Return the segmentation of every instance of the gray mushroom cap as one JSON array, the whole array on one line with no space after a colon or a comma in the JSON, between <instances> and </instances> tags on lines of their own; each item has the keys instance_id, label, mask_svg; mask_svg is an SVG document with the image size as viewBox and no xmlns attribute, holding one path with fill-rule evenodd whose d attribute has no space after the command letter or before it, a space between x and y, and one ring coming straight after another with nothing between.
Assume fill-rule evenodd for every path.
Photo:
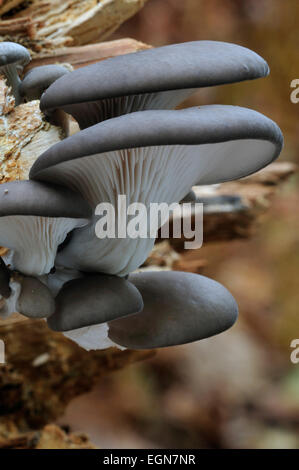
<instances>
[{"instance_id":1,"label":"gray mushroom cap","mask_svg":"<svg viewBox=\"0 0 299 470\"><path fill-rule=\"evenodd\" d=\"M9 298L11 293L11 290L9 285L11 274L9 270L3 260L1 256L0 259L0 295L5 298Z\"/></svg>"},{"instance_id":2,"label":"gray mushroom cap","mask_svg":"<svg viewBox=\"0 0 299 470\"><path fill-rule=\"evenodd\" d=\"M55 300L47 286L37 279L32 277L25 276L19 277L21 287L21 291L18 299L17 306L18 311L25 316L32 318L46 318L53 314L55 310Z\"/></svg>"},{"instance_id":3,"label":"gray mushroom cap","mask_svg":"<svg viewBox=\"0 0 299 470\"><path fill-rule=\"evenodd\" d=\"M219 85L264 77L270 72L267 63L256 53L238 45L223 42L211 41L197 41L166 46L115 57L77 70L66 76L59 79L46 91L41 100L41 109L45 112L49 113L57 108L62 108L73 116L79 123L82 129L108 118L122 114L143 109L169 109L173 108L186 98L196 88ZM132 100L115 101L111 104L110 99L132 97ZM179 90L186 90L182 94Z\"/></svg>"},{"instance_id":4,"label":"gray mushroom cap","mask_svg":"<svg viewBox=\"0 0 299 470\"><path fill-rule=\"evenodd\" d=\"M20 44L12 42L0 42L0 67L13 64L18 65L24 66L29 63L31 58L28 50Z\"/></svg>"},{"instance_id":5,"label":"gray mushroom cap","mask_svg":"<svg viewBox=\"0 0 299 470\"><path fill-rule=\"evenodd\" d=\"M33 68L27 72L19 87L20 95L24 97L28 100L35 100L39 99L46 89L59 78L71 72L64 66L57 64L52 64L50 65L46 65Z\"/></svg>"},{"instance_id":6,"label":"gray mushroom cap","mask_svg":"<svg viewBox=\"0 0 299 470\"><path fill-rule=\"evenodd\" d=\"M218 282L196 274L179 272L145 272L134 274L129 276L130 281L137 287L143 297L144 308L141 313L122 319L115 320L109 323L109 339L122 346L133 349L148 349L183 344L199 340L221 333L231 327L237 319L238 313L238 307L232 295Z\"/></svg>"},{"instance_id":7,"label":"gray mushroom cap","mask_svg":"<svg viewBox=\"0 0 299 470\"><path fill-rule=\"evenodd\" d=\"M56 297L56 308L55 312L48 320L48 324L50 328L56 331L68 331L92 325L104 323L113 319L122 317L136 313L142 310L143 306L142 298L137 288L127 280L119 277L100 274L96 274L66 282Z\"/></svg>"},{"instance_id":8,"label":"gray mushroom cap","mask_svg":"<svg viewBox=\"0 0 299 470\"><path fill-rule=\"evenodd\" d=\"M59 254L59 264L82 271L96 271L123 276L135 270L145 261L154 244L155 230L152 236L132 238L108 238L99 240L96 234L97 220L96 209L99 203L108 202L118 212L118 195L126 195L126 205L140 201L146 207L150 222L154 219L150 215L151 203L165 203L169 205L183 199L193 185L216 183L242 177L257 171L278 157L283 141L281 131L275 123L259 113L248 109L231 106L214 105L177 111L169 110L142 111L111 119L88 128L64 140L50 148L36 160L30 172L31 179L55 182L79 191L95 210L95 215L88 226L75 231L70 242Z\"/></svg>"},{"instance_id":9,"label":"gray mushroom cap","mask_svg":"<svg viewBox=\"0 0 299 470\"><path fill-rule=\"evenodd\" d=\"M0 217L19 215L53 217L58 218L62 217L79 218L86 218L90 217L92 212L88 203L78 194L67 188L60 187L56 185L45 184L35 181L14 181L12 182L4 183L0 185Z\"/></svg>"},{"instance_id":10,"label":"gray mushroom cap","mask_svg":"<svg viewBox=\"0 0 299 470\"><path fill-rule=\"evenodd\" d=\"M17 70L17 66L24 66L29 63L31 58L28 50L24 47L16 43L12 42L0 42L0 70L6 77L14 95L16 104L17 106L20 102L19 86L21 82Z\"/></svg>"},{"instance_id":11,"label":"gray mushroom cap","mask_svg":"<svg viewBox=\"0 0 299 470\"><path fill-rule=\"evenodd\" d=\"M190 150L194 155L198 154L198 172L192 184L212 184L235 179L246 176L259 170L277 158L283 145L283 137L279 128L274 122L258 112L245 108L223 105L212 105L179 110L159 110L138 112L108 120L88 128L66 139L51 147L36 160L30 171L30 178L34 179L56 181L55 177L59 172L54 170L56 165L96 154L99 158L106 152L135 148L181 146L193 146ZM212 158L213 146L216 154ZM198 151L202 145L202 154Z\"/></svg>"},{"instance_id":12,"label":"gray mushroom cap","mask_svg":"<svg viewBox=\"0 0 299 470\"><path fill-rule=\"evenodd\" d=\"M68 233L77 227L81 227L88 222L91 213L91 209L87 202L78 194L66 188L29 181L17 181L0 185L0 245L13 250L13 269L29 275L41 275L47 273L52 269L58 246L64 241Z\"/></svg>"}]
</instances>

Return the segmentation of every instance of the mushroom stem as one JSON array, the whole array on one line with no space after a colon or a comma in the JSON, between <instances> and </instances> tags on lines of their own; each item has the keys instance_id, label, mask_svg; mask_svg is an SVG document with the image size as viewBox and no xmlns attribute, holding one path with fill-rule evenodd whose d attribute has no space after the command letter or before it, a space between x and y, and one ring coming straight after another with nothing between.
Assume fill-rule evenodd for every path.
<instances>
[{"instance_id":1,"label":"mushroom stem","mask_svg":"<svg viewBox=\"0 0 299 470\"><path fill-rule=\"evenodd\" d=\"M7 298L0 296L0 318L4 319L8 317L13 313L17 312L18 311L17 306L18 301L21 291L21 283L15 280L11 280L9 284L10 289L11 293L9 297Z\"/></svg>"},{"instance_id":2,"label":"mushroom stem","mask_svg":"<svg viewBox=\"0 0 299 470\"><path fill-rule=\"evenodd\" d=\"M65 332L62 334L82 348L88 351L93 350L99 350L106 349L112 347L117 348L122 350L126 349L126 348L115 343L107 336L109 331L107 323L103 323L98 325L93 325Z\"/></svg>"},{"instance_id":3,"label":"mushroom stem","mask_svg":"<svg viewBox=\"0 0 299 470\"><path fill-rule=\"evenodd\" d=\"M55 266L55 272L36 277L42 282L42 283L46 285L54 296L55 297L66 282L83 277L83 275L80 271L73 269L63 267L59 266Z\"/></svg>"},{"instance_id":4,"label":"mushroom stem","mask_svg":"<svg viewBox=\"0 0 299 470\"><path fill-rule=\"evenodd\" d=\"M15 64L9 64L7 65L2 67L2 71L6 78L8 82L8 85L12 88L12 92L14 96L15 100L15 106L19 105L22 101L22 99L19 92L19 87L21 83L21 80L18 74L17 68Z\"/></svg>"}]
</instances>

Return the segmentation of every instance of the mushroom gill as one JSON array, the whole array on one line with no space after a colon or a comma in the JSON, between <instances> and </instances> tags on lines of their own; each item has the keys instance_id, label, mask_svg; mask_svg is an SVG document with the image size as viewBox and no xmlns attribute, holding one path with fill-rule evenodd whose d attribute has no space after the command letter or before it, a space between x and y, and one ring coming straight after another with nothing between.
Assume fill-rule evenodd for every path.
<instances>
[{"instance_id":1,"label":"mushroom gill","mask_svg":"<svg viewBox=\"0 0 299 470\"><path fill-rule=\"evenodd\" d=\"M89 203L95 212L91 222L84 228L75 230L69 243L57 256L56 264L80 270L101 272L124 276L138 268L146 259L154 244L156 234L146 230L144 234L135 238L129 237L126 231L119 237L119 227L127 228L129 223L133 223L131 214L125 214L125 220L119 218L119 195L126 196L126 204L143 203L147 212L140 215L140 223L147 227L151 227L150 205L163 203L170 204L180 201L194 184L211 184L238 178L255 172L278 157L282 144L282 134L274 122L254 111L240 107L213 105L176 111L146 111L134 113L105 121L82 131L64 140L52 147L37 159L30 172L30 177L35 180L56 182L80 193ZM96 230L100 225L97 206L101 203L109 203L113 207L116 218L114 237L100 237ZM164 223L164 219L157 228Z\"/></svg>"}]
</instances>

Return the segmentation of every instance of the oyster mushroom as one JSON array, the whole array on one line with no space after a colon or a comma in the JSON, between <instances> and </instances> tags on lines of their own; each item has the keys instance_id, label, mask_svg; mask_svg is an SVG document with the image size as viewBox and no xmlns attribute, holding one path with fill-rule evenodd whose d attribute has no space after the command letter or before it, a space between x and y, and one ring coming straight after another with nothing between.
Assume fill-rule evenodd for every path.
<instances>
[{"instance_id":1,"label":"oyster mushroom","mask_svg":"<svg viewBox=\"0 0 299 470\"><path fill-rule=\"evenodd\" d=\"M51 114L58 108L72 115L78 122L81 129L88 127L106 119L139 110L156 109L172 109L194 92L196 88L225 84L264 77L269 73L268 65L259 55L243 47L228 43L213 41L197 41L171 45L124 55L108 59L79 69L59 79L48 88L41 99L41 109L47 114Z\"/></svg>"},{"instance_id":2,"label":"oyster mushroom","mask_svg":"<svg viewBox=\"0 0 299 470\"><path fill-rule=\"evenodd\" d=\"M129 279L138 289L143 297L144 307L143 312L109 322L109 338L114 342L124 347L134 349L150 349L188 343L206 338L220 333L231 327L235 322L238 316L238 307L233 297L225 287L213 280L196 274L181 272L145 272L130 275Z\"/></svg>"},{"instance_id":3,"label":"oyster mushroom","mask_svg":"<svg viewBox=\"0 0 299 470\"><path fill-rule=\"evenodd\" d=\"M36 276L46 274L53 268L58 246L63 242L70 231L87 223L90 212L90 208L87 202L82 199L79 194L73 192L66 188L43 184L32 181L18 181L0 184L0 245L11 249L13 253L11 264L11 268L24 274Z\"/></svg>"},{"instance_id":4,"label":"oyster mushroom","mask_svg":"<svg viewBox=\"0 0 299 470\"><path fill-rule=\"evenodd\" d=\"M31 58L28 50L24 47L16 43L10 42L0 42L0 73L3 73L7 79L8 83L12 88L12 92L15 98L15 103L16 105L20 104L21 100L19 88L21 81L18 74L18 67L23 67L29 63Z\"/></svg>"},{"instance_id":5,"label":"oyster mushroom","mask_svg":"<svg viewBox=\"0 0 299 470\"><path fill-rule=\"evenodd\" d=\"M143 302L140 294L136 287L127 280L119 277L100 274L86 275L84 278L72 280L64 284L62 288L55 299L56 303L55 313L48 320L48 324L53 330L60 331L67 331L97 324L105 323L114 319L140 312L143 308Z\"/></svg>"},{"instance_id":6,"label":"oyster mushroom","mask_svg":"<svg viewBox=\"0 0 299 470\"><path fill-rule=\"evenodd\" d=\"M35 100L39 100L41 96L47 88L59 78L66 74L70 73L70 70L62 65L56 64L51 64L32 68L26 73L19 87L19 92L21 96L25 98L29 101Z\"/></svg>"},{"instance_id":7,"label":"oyster mushroom","mask_svg":"<svg viewBox=\"0 0 299 470\"><path fill-rule=\"evenodd\" d=\"M0 287L0 318L5 318L11 314L11 313L18 312L30 318L46 318L54 313L55 309L55 302L54 297L46 285L36 278L24 275L14 271L9 270L4 264L5 268L9 271L9 282L8 284L9 292L3 292L3 281Z\"/></svg>"},{"instance_id":8,"label":"oyster mushroom","mask_svg":"<svg viewBox=\"0 0 299 470\"><path fill-rule=\"evenodd\" d=\"M55 310L55 300L48 287L39 280L33 277L19 275L17 275L16 279L20 284L21 289L16 304L16 308L18 312L30 318L46 318L52 315Z\"/></svg>"},{"instance_id":9,"label":"oyster mushroom","mask_svg":"<svg viewBox=\"0 0 299 470\"><path fill-rule=\"evenodd\" d=\"M102 202L109 202L118 213L118 195L126 195L127 205L137 202L143 203L148 210L151 203L167 203L180 202L194 184L210 184L239 178L259 170L278 157L282 146L282 134L277 125L266 117L252 110L231 106L214 105L175 111L146 111L129 114L105 121L82 131L53 146L36 160L29 175L32 179L55 182L80 192L94 209ZM99 217L95 214L89 225L74 232L69 244L58 254L57 264L84 271L95 271L124 276L133 271L145 261L154 244L155 234L141 238L120 237L100 239L94 234Z\"/></svg>"}]
</instances>

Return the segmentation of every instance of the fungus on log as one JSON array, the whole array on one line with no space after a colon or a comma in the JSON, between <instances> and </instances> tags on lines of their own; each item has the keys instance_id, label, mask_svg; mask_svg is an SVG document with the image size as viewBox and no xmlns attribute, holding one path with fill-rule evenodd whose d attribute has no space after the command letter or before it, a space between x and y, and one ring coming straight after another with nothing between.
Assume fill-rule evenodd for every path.
<instances>
[{"instance_id":1,"label":"fungus on log","mask_svg":"<svg viewBox=\"0 0 299 470\"><path fill-rule=\"evenodd\" d=\"M278 157L282 146L282 134L277 125L266 117L252 110L231 106L212 105L175 111L160 110L136 112L108 120L83 130L53 146L37 159L30 172L30 178L41 181L51 181L79 192L95 210L99 202L111 203L117 215L119 211L118 195L127 195L126 205L142 201L147 211L142 220L144 224L149 215L150 203L172 203L180 201L194 184L212 184L239 178L257 171ZM123 276L130 273L144 262L154 245L156 231L149 233L149 226L143 237L117 236L122 228L120 217L116 221L117 231L114 237L100 238L96 232L99 217L94 215L89 225L82 229L75 231L69 244L58 254L57 265L79 270L102 272Z\"/></svg>"}]
</instances>

